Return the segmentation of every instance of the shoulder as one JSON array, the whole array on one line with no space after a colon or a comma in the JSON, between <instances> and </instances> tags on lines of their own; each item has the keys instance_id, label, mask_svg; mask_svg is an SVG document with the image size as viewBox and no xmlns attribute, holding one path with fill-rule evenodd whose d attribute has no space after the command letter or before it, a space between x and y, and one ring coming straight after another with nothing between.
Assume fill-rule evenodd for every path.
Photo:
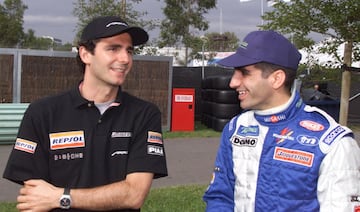
<instances>
[{"instance_id":1,"label":"shoulder","mask_svg":"<svg viewBox=\"0 0 360 212\"><path fill-rule=\"evenodd\" d=\"M333 148L335 148L339 142L343 142L343 138L348 137L353 138L353 134L352 130L345 126L340 125L339 123L332 118L329 114L322 110L316 107L310 106L307 105L304 109L304 111L311 114L312 121L316 124L319 124L319 126L324 127L324 132L321 137L319 145L322 152L327 153Z\"/></svg>"},{"instance_id":2,"label":"shoulder","mask_svg":"<svg viewBox=\"0 0 360 212\"><path fill-rule=\"evenodd\" d=\"M160 112L158 106L153 103L148 101L132 95L126 92L123 92L123 102L122 104L132 109L133 110L151 110L155 111Z\"/></svg>"},{"instance_id":3,"label":"shoulder","mask_svg":"<svg viewBox=\"0 0 360 212\"><path fill-rule=\"evenodd\" d=\"M71 93L75 91L67 91L54 95L48 96L35 100L29 104L28 111L35 112L44 112L50 109L53 109L60 108L64 109L64 105L73 103L73 101L71 98Z\"/></svg>"},{"instance_id":4,"label":"shoulder","mask_svg":"<svg viewBox=\"0 0 360 212\"><path fill-rule=\"evenodd\" d=\"M233 134L238 126L239 122L240 123L245 126L253 125L254 123L252 122L256 119L252 118L254 117L254 112L250 110L244 110L239 114L233 117L225 126L223 132L225 132L227 134Z\"/></svg>"}]
</instances>

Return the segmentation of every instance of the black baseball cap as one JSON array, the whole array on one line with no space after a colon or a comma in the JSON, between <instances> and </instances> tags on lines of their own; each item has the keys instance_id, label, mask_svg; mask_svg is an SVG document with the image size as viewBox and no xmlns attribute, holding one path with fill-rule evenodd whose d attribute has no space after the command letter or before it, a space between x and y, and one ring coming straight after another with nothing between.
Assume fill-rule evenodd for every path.
<instances>
[{"instance_id":1,"label":"black baseball cap","mask_svg":"<svg viewBox=\"0 0 360 212\"><path fill-rule=\"evenodd\" d=\"M120 17L114 16L104 16L98 17L93 19L83 30L82 34L80 38L80 42L84 42L97 39L109 37L124 33L129 33L132 39L133 45L135 46L144 44L148 41L149 37L147 32L143 29L139 27L130 26L124 21Z\"/></svg>"}]
</instances>

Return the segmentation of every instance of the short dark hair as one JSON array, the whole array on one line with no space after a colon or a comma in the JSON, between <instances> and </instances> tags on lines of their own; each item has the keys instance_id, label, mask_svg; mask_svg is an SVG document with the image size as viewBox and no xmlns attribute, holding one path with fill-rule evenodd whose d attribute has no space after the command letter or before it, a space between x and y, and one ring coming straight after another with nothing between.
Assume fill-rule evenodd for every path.
<instances>
[{"instance_id":1,"label":"short dark hair","mask_svg":"<svg viewBox=\"0 0 360 212\"><path fill-rule=\"evenodd\" d=\"M80 69L82 72L83 74L85 71L85 63L81 60L80 56L79 47L82 46L88 51L92 54L94 54L95 49L96 45L99 41L99 39L95 39L97 40L92 40L81 42L78 43L78 53L76 57L77 62L80 67Z\"/></svg>"},{"instance_id":2,"label":"short dark hair","mask_svg":"<svg viewBox=\"0 0 360 212\"><path fill-rule=\"evenodd\" d=\"M266 78L272 73L278 70L283 70L286 76L285 82L284 84L285 86L288 90L290 93L293 84L296 78L296 71L290 68L285 67L277 65L270 63L265 62L262 62L254 64L255 67L261 70L262 70L262 75L265 79Z\"/></svg>"}]
</instances>

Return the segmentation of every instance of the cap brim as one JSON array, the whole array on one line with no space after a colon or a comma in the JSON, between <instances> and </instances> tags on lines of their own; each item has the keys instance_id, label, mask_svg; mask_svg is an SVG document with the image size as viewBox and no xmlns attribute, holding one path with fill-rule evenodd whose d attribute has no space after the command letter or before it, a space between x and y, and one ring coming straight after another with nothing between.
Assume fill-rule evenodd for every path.
<instances>
[{"instance_id":1,"label":"cap brim","mask_svg":"<svg viewBox=\"0 0 360 212\"><path fill-rule=\"evenodd\" d=\"M241 67L251 65L262 61L256 60L258 59L249 58L239 54L240 53L234 53L234 54L227 57L218 61L217 63L220 65L227 67Z\"/></svg>"},{"instance_id":2,"label":"cap brim","mask_svg":"<svg viewBox=\"0 0 360 212\"><path fill-rule=\"evenodd\" d=\"M139 27L130 27L122 32L124 32L129 33L132 39L134 47L135 46L144 44L148 41L149 37L148 33L146 31Z\"/></svg>"}]
</instances>

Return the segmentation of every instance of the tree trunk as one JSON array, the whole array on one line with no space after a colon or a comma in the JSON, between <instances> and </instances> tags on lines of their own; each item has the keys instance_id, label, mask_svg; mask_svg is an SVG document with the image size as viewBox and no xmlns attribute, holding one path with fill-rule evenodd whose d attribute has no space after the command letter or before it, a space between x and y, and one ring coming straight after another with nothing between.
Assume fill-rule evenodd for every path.
<instances>
[{"instance_id":1,"label":"tree trunk","mask_svg":"<svg viewBox=\"0 0 360 212\"><path fill-rule=\"evenodd\" d=\"M346 126L347 125L348 117L349 99L351 83L351 72L347 70L344 70L342 74L341 96L340 107L339 119L339 123ZM351 66L352 56L352 46L353 42L349 41L345 43L344 52L344 64L345 64L350 67Z\"/></svg>"}]
</instances>

